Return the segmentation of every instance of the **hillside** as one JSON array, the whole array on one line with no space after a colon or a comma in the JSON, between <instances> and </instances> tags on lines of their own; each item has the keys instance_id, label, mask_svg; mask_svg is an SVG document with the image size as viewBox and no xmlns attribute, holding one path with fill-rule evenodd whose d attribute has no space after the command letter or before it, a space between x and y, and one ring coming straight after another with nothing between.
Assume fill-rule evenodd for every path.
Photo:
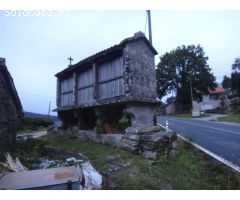
<instances>
[{"instance_id":1,"label":"hillside","mask_svg":"<svg viewBox=\"0 0 240 200\"><path fill-rule=\"evenodd\" d=\"M24 110L24 114L26 117L33 118L48 118L48 115L41 114L29 112L25 112ZM59 116L54 116L50 115L49 117L52 121L57 122L61 121L60 120L58 117Z\"/></svg>"}]
</instances>

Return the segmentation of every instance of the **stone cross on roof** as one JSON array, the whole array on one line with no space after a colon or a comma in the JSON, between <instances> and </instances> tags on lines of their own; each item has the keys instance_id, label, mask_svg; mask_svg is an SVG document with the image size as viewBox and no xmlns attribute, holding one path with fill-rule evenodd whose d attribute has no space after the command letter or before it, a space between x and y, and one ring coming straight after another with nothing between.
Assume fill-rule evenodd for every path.
<instances>
[{"instance_id":1,"label":"stone cross on roof","mask_svg":"<svg viewBox=\"0 0 240 200\"><path fill-rule=\"evenodd\" d=\"M67 58L70 62L69 66L73 65L72 64L71 61L75 60L72 58L71 59L71 55L69 58Z\"/></svg>"}]
</instances>

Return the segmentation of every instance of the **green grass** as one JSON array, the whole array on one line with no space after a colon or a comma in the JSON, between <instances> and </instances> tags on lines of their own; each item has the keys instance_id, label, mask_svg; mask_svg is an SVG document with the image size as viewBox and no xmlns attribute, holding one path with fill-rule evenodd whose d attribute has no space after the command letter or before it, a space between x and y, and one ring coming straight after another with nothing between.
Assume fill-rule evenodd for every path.
<instances>
[{"instance_id":1,"label":"green grass","mask_svg":"<svg viewBox=\"0 0 240 200\"><path fill-rule=\"evenodd\" d=\"M177 114L173 115L176 117L187 118L192 118L192 114L190 113L187 113L183 114Z\"/></svg>"},{"instance_id":2,"label":"green grass","mask_svg":"<svg viewBox=\"0 0 240 200\"><path fill-rule=\"evenodd\" d=\"M138 155L124 150L90 142L78 140L67 139L62 136L49 135L41 139L44 141L53 146L64 149L82 153L88 157L95 168L103 174L106 174L105 179L105 184L104 189L240 189L240 175L234 172L224 165L206 155L206 154L187 144L182 141L178 141L179 149L179 153L176 157L169 159L162 157L159 159L157 164L153 165L148 162L142 155ZM109 167L112 164L119 166L127 162L133 163L128 167L121 167L121 170L117 172L111 172L111 174L107 174ZM106 156L116 154L122 155L114 161L106 161Z\"/></svg>"},{"instance_id":3,"label":"green grass","mask_svg":"<svg viewBox=\"0 0 240 200\"><path fill-rule=\"evenodd\" d=\"M231 114L229 115L224 117L218 118L218 121L224 121L233 122L240 123L240 114Z\"/></svg>"},{"instance_id":4,"label":"green grass","mask_svg":"<svg viewBox=\"0 0 240 200\"><path fill-rule=\"evenodd\" d=\"M161 156L154 165L147 160L142 155L138 155L118 148L114 148L107 146L77 139L69 139L63 136L60 136L51 134L41 138L41 140L35 140L16 144L10 151L13 156L18 156L22 163L30 167L34 160L43 155L43 149L44 145L53 146L59 149L71 151L75 153L81 153L88 157L93 166L104 176L104 184L103 189L123 189L127 190L140 189L240 189L240 175L232 171L232 170L198 150L182 141L178 140L179 151L178 155L170 159ZM108 172L111 165L119 166L120 170L116 172ZM115 155L118 154L121 156L108 162L106 158L109 155ZM125 163L132 163L128 166L121 166Z\"/></svg>"}]
</instances>

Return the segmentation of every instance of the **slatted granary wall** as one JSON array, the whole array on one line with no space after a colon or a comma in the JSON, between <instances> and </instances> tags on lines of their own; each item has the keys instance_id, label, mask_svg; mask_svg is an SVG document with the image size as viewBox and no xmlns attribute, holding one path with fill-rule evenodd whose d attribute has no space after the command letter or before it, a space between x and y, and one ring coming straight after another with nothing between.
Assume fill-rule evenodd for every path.
<instances>
[{"instance_id":1,"label":"slatted granary wall","mask_svg":"<svg viewBox=\"0 0 240 200\"><path fill-rule=\"evenodd\" d=\"M93 101L93 69L91 68L87 70L78 74L78 87L77 94L78 104L88 103Z\"/></svg>"},{"instance_id":2,"label":"slatted granary wall","mask_svg":"<svg viewBox=\"0 0 240 200\"><path fill-rule=\"evenodd\" d=\"M67 78L66 78L62 80L61 81L61 106L70 105L73 103L73 78L71 77Z\"/></svg>"},{"instance_id":3,"label":"slatted granary wall","mask_svg":"<svg viewBox=\"0 0 240 200\"><path fill-rule=\"evenodd\" d=\"M124 90L123 85L124 87L123 80L123 57L120 57L112 61L104 63L98 66L98 97L100 100L115 97L120 96L124 94Z\"/></svg>"}]
</instances>

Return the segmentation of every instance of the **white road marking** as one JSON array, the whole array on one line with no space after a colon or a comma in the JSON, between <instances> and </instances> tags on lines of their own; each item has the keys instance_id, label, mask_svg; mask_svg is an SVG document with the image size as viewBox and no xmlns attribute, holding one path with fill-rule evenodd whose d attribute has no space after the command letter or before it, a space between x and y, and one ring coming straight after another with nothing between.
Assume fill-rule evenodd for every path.
<instances>
[{"instance_id":1,"label":"white road marking","mask_svg":"<svg viewBox=\"0 0 240 200\"><path fill-rule=\"evenodd\" d=\"M220 131L227 132L235 134L240 135L240 132L232 131L224 129L212 127L213 126L202 125L194 123L184 121L173 119L169 119L169 121L174 121L183 123L187 124L194 125L202 127L214 129Z\"/></svg>"},{"instance_id":2,"label":"white road marking","mask_svg":"<svg viewBox=\"0 0 240 200\"><path fill-rule=\"evenodd\" d=\"M230 167L238 172L240 172L240 167L225 159L223 157L219 156L216 154L212 152L197 144L193 142L192 142L186 138L179 134L177 134L177 136L185 141L190 143L197 148L201 150L207 154L221 162ZM158 123L156 123L160 126L165 129L166 129L166 127ZM173 131L172 130L168 128L169 131Z\"/></svg>"}]
</instances>

